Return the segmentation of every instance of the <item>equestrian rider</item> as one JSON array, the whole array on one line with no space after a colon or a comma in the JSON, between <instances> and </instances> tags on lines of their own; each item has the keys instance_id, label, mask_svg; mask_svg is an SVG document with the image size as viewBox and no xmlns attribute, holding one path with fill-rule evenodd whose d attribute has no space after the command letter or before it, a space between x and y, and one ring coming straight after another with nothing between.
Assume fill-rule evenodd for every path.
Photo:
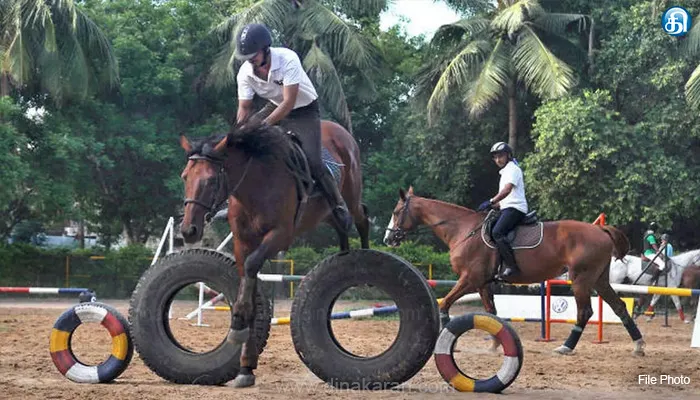
<instances>
[{"instance_id":1,"label":"equestrian rider","mask_svg":"<svg viewBox=\"0 0 700 400\"><path fill-rule=\"evenodd\" d=\"M657 279L660 272L664 270L665 266L665 262L661 255L655 259L654 258L655 254L659 251L659 248L656 239L655 232L658 228L657 222L651 222L649 226L649 230L646 231L644 235L643 252L641 257L643 261L649 262L654 259L654 264L658 267L658 272L655 270L653 282Z\"/></svg>"},{"instance_id":2,"label":"equestrian rider","mask_svg":"<svg viewBox=\"0 0 700 400\"><path fill-rule=\"evenodd\" d=\"M490 208L495 205L502 211L492 230L492 236L502 257L503 268L498 278L503 279L519 273L515 258L514 253L507 239L507 234L521 222L528 211L528 206L525 194L525 187L523 173L513 156L513 152L510 146L504 142L498 142L491 147L490 153L495 163L500 169L499 191L497 195L481 204L476 211L482 211Z\"/></svg>"},{"instance_id":3,"label":"equestrian rider","mask_svg":"<svg viewBox=\"0 0 700 400\"><path fill-rule=\"evenodd\" d=\"M303 68L298 56L293 50L281 47L271 47L272 42L271 33L264 24L248 24L237 35L236 59L246 60L238 71L237 80L239 105L236 120L237 124L245 123L240 129L247 131L252 131L278 124L288 131L294 132L300 140L302 148L307 158L312 177L319 183L330 205L334 217L339 227L347 233L351 228L352 221L345 202L329 171L324 167L321 156L321 124L317 93L310 79ZM268 100L267 104L253 116L253 99L255 94Z\"/></svg>"},{"instance_id":4,"label":"equestrian rider","mask_svg":"<svg viewBox=\"0 0 700 400\"><path fill-rule=\"evenodd\" d=\"M663 251L659 258L663 257L663 264L667 264L671 267L670 263L674 253L672 244L670 242L669 234L665 233L661 235L661 242L660 247ZM682 305L678 296L672 295L671 298L676 308L679 317L682 321L686 322ZM660 298L659 294L654 295L648 308L647 307L647 312L653 312L655 306ZM656 272L651 282L657 282L660 274L660 272ZM647 317L647 322L651 321L656 314L652 314Z\"/></svg>"}]
</instances>

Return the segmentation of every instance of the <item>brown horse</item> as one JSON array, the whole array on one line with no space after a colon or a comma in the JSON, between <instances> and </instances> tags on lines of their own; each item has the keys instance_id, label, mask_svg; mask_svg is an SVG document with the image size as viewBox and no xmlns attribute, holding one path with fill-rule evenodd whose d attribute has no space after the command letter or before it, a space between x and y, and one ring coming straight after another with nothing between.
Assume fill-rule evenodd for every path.
<instances>
[{"instance_id":1,"label":"brown horse","mask_svg":"<svg viewBox=\"0 0 700 400\"><path fill-rule=\"evenodd\" d=\"M627 311L624 303L610 285L608 278L611 254L620 259L629 251L629 241L619 229L571 220L543 222L534 229L537 234L541 233L540 241L529 248L515 249L515 256L521 273L512 277L509 283L535 283L558 277L568 267L577 306L577 321L566 342L554 351L560 354L569 354L573 352L588 321L593 313L590 302L591 289L595 289L610 306L623 323L635 344L634 355L644 355L642 335ZM452 304L464 294L478 291L487 312L497 314L490 285L494 280L498 256L497 251L487 245L481 235L486 213L481 213L456 205L414 195L412 186L407 193L402 189L385 237L385 243L390 246L398 246L408 232L421 225L427 225L449 248L450 260L453 272L459 276L457 283L439 305L442 323L449 321L449 310Z\"/></svg>"},{"instance_id":2,"label":"brown horse","mask_svg":"<svg viewBox=\"0 0 700 400\"><path fill-rule=\"evenodd\" d=\"M232 308L232 325L227 340L243 346L241 356L241 371L234 381L234 387L252 386L256 380L252 370L256 368L258 357L253 325L255 313L253 297L256 289L257 275L266 259L272 258L277 252L288 249L297 235L314 228L324 220L338 231L341 252L349 249L348 236L337 227L324 196L310 196L305 207L301 208L297 177L301 174L292 166L304 160L298 147L292 145L292 138L277 126L265 130L243 133L236 129L226 135L193 142L182 136L181 145L188 155L188 161L182 173L186 197L181 232L186 243L194 243L201 239L205 218L228 199L228 220L233 237L234 254L241 281L237 298ZM338 124L322 120L322 144L341 166L340 189L358 230L363 248L369 248L369 223L366 208L362 203L362 180L359 148L352 135Z\"/></svg>"},{"instance_id":3,"label":"brown horse","mask_svg":"<svg viewBox=\"0 0 700 400\"><path fill-rule=\"evenodd\" d=\"M681 279L680 288L695 289L700 289L700 264L695 264L685 268L682 274ZM688 298L688 307L689 317L684 321L688 323L693 320L696 314L696 308L698 305L698 299L695 295Z\"/></svg>"}]
</instances>

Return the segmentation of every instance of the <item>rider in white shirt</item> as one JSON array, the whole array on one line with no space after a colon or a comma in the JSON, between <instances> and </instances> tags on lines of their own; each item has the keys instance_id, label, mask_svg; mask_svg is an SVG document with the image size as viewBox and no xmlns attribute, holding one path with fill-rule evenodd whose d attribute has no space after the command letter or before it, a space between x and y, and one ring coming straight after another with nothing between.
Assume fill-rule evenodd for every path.
<instances>
[{"instance_id":1,"label":"rider in white shirt","mask_svg":"<svg viewBox=\"0 0 700 400\"><path fill-rule=\"evenodd\" d=\"M324 167L321 156L321 126L317 92L305 71L297 54L288 48L271 47L272 41L271 34L266 26L259 24L249 24L240 31L237 37L236 58L246 60L238 71L237 78L239 106L236 120L237 124L243 124L241 129L251 131L265 128L278 123L286 129L295 133L300 140L314 179L319 182L330 204L333 215L340 228L347 232L351 229L352 221L345 202L330 172ZM253 116L253 99L255 94L268 100L267 104Z\"/></svg>"},{"instance_id":2,"label":"rider in white shirt","mask_svg":"<svg viewBox=\"0 0 700 400\"><path fill-rule=\"evenodd\" d=\"M512 148L506 142L499 142L493 145L490 152L495 163L501 168L498 194L480 205L477 211L483 211L497 204L501 211L499 218L492 230L492 236L501 255L504 267L498 277L502 279L512 276L519 272L513 251L507 239L507 234L520 223L528 211L528 205L525 195L525 187L523 173L514 158Z\"/></svg>"}]
</instances>

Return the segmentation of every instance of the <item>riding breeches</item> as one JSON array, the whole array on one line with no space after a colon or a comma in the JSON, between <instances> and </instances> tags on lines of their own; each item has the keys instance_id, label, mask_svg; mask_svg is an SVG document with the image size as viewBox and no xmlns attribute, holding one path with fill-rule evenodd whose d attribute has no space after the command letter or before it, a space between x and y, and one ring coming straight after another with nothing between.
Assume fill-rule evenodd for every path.
<instances>
[{"instance_id":1,"label":"riding breeches","mask_svg":"<svg viewBox=\"0 0 700 400\"><path fill-rule=\"evenodd\" d=\"M321 178L327 171L322 162L321 153L322 146L321 141L321 123L319 106L317 101L314 101L308 105L293 110L278 124L286 130L292 131L301 142L301 146L307 158L312 177L317 180ZM277 106L269 102L251 118L263 119L270 115L276 108Z\"/></svg>"},{"instance_id":2,"label":"riding breeches","mask_svg":"<svg viewBox=\"0 0 700 400\"><path fill-rule=\"evenodd\" d=\"M501 214L498 220L495 224L492 230L492 237L497 242L504 242L507 235L512 230L521 222L525 215L524 213L514 208L507 208L502 210L501 209Z\"/></svg>"}]
</instances>

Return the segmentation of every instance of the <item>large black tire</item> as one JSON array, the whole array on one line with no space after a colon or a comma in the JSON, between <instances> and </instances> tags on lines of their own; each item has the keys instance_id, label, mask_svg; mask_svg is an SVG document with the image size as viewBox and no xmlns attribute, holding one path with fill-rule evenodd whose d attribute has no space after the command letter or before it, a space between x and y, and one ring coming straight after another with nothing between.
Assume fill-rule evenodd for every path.
<instances>
[{"instance_id":1,"label":"large black tire","mask_svg":"<svg viewBox=\"0 0 700 400\"><path fill-rule=\"evenodd\" d=\"M439 314L435 298L427 282L420 272L408 262L392 254L368 249L360 249L337 254L325 259L306 275L295 295L291 313L291 333L296 352L309 369L318 377L333 386L343 389L389 389L410 379L422 368L431 357L440 329ZM336 299L348 288L367 284L380 289L393 298L399 310L400 328L394 343L383 353L375 357L365 358L354 356L341 347L332 332L330 315Z\"/></svg>"},{"instance_id":2,"label":"large black tire","mask_svg":"<svg viewBox=\"0 0 700 400\"><path fill-rule=\"evenodd\" d=\"M201 281L217 283L231 303L236 299L240 281L234 259L225 254L210 249L191 249L165 256L145 272L139 281L132 295L129 312L129 319L134 346L145 364L159 376L174 383L212 385L222 384L234 378L239 373L241 349L222 338L222 344L207 353L194 353L182 347L174 338L168 324L168 316L169 308L175 294L185 286ZM257 312L255 322L255 335L257 335L259 354L263 351L269 337L271 318L271 303L263 295L260 289L262 282L258 280L256 298Z\"/></svg>"}]
</instances>

